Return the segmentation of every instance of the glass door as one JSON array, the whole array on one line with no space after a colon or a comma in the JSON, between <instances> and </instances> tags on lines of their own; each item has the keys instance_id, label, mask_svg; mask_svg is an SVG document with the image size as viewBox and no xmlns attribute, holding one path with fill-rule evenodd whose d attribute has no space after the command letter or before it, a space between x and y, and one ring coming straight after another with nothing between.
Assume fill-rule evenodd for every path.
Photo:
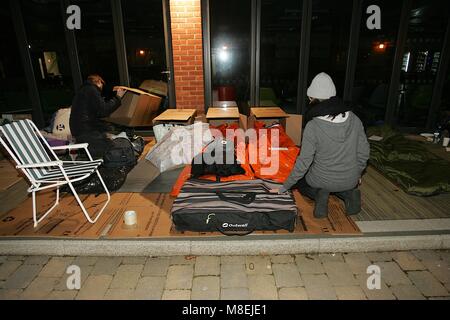
<instances>
[{"instance_id":1,"label":"glass door","mask_svg":"<svg viewBox=\"0 0 450 320\"><path fill-rule=\"evenodd\" d=\"M250 96L251 50L251 9L252 11L251 1L233 0L224 1L214 0L210 0L209 4L211 51L212 106L238 106L244 109L248 107Z\"/></svg>"},{"instance_id":2,"label":"glass door","mask_svg":"<svg viewBox=\"0 0 450 320\"><path fill-rule=\"evenodd\" d=\"M52 2L46 3L27 0L21 0L20 3L22 12L24 19L24 24L28 42L28 48L31 58L36 82L39 92L40 100L45 118L49 118L51 114L61 108L66 107L71 105L74 92L73 83L65 37L64 28L64 23L61 14L61 7L59 2Z\"/></svg>"},{"instance_id":3,"label":"glass door","mask_svg":"<svg viewBox=\"0 0 450 320\"><path fill-rule=\"evenodd\" d=\"M164 99L161 109L171 107L175 107L173 84L171 71L172 57L171 49L167 47L170 43L167 38L170 28L168 18L168 1L164 0L122 0L122 7L126 48L126 54L130 86L132 87L139 88L162 97Z\"/></svg>"},{"instance_id":4,"label":"glass door","mask_svg":"<svg viewBox=\"0 0 450 320\"><path fill-rule=\"evenodd\" d=\"M384 123L390 83L396 47L399 25L399 18L401 14L402 6L402 1L379 0L373 1L367 0L363 2L363 19L361 20L359 44L356 67L355 80L352 97L352 102L358 111L358 115L366 125L375 125ZM366 23L367 15L364 14L365 8L373 4L379 6L382 13L382 25L381 29L368 29Z\"/></svg>"},{"instance_id":5,"label":"glass door","mask_svg":"<svg viewBox=\"0 0 450 320\"><path fill-rule=\"evenodd\" d=\"M448 21L448 13L450 9L448 1L440 0L429 1L417 0L413 2L413 7L411 13L406 44L404 52L402 74L400 82L400 88L398 100L398 120L397 124L402 127L424 128L426 125L435 83L436 76L441 57L441 53L442 45Z\"/></svg>"},{"instance_id":6,"label":"glass door","mask_svg":"<svg viewBox=\"0 0 450 320\"><path fill-rule=\"evenodd\" d=\"M302 1L294 0L283 1L283 6L280 6L279 1L273 0L267 0L261 2L261 33L260 38L261 40L259 96L260 106L278 106L288 113L297 113L297 96L299 64L302 9Z\"/></svg>"}]
</instances>

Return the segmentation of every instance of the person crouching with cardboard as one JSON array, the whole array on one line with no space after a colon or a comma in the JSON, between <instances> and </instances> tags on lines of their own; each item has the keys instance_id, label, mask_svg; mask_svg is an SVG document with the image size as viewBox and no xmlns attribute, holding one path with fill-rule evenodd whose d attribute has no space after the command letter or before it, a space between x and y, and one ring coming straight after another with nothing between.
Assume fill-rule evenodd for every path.
<instances>
[{"instance_id":1,"label":"person crouching with cardboard","mask_svg":"<svg viewBox=\"0 0 450 320\"><path fill-rule=\"evenodd\" d=\"M122 98L126 91L121 89L117 90L116 95L111 99L107 100L101 95L105 82L99 75L89 75L87 80L76 94L73 100L72 105L70 119L70 130L77 143L89 143L88 149L94 158L102 158L106 150L110 147L111 141L107 136L104 126L100 119L108 116L120 107Z\"/></svg>"},{"instance_id":2,"label":"person crouching with cardboard","mask_svg":"<svg viewBox=\"0 0 450 320\"><path fill-rule=\"evenodd\" d=\"M361 120L336 96L336 88L330 76L325 73L320 73L313 80L307 91L311 106L306 116L307 122L303 135L301 152L297 159L293 169L281 188L276 192L283 193L295 186L299 189L300 193L315 201L314 216L318 218L325 218L328 214L328 202L329 194L332 193L344 200L347 215L359 214L361 207L361 194L357 187L361 182L361 175L366 167L369 156L370 148Z\"/></svg>"}]
</instances>

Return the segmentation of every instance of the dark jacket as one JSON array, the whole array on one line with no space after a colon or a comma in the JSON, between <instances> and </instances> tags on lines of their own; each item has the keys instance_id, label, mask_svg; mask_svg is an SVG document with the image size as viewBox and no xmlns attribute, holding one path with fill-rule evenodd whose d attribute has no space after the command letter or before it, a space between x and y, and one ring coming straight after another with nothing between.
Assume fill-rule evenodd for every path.
<instances>
[{"instance_id":1,"label":"dark jacket","mask_svg":"<svg viewBox=\"0 0 450 320\"><path fill-rule=\"evenodd\" d=\"M104 135L105 133L100 119L108 116L121 106L121 100L117 97L107 100L101 96L101 90L93 84L89 82L85 82L73 99L70 120L70 127L72 135L76 138L88 135Z\"/></svg>"}]
</instances>

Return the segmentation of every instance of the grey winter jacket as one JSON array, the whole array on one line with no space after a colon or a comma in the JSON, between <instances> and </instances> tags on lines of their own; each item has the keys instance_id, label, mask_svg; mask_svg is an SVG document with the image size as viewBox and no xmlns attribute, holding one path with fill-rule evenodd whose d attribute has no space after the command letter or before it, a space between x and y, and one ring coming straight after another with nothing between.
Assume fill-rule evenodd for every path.
<instances>
[{"instance_id":1,"label":"grey winter jacket","mask_svg":"<svg viewBox=\"0 0 450 320\"><path fill-rule=\"evenodd\" d=\"M350 111L349 115L345 121L341 123L336 123L324 120L316 117L307 123L304 131L300 155L297 159L295 165L288 178L283 185L279 192L284 192L292 187L302 178L306 175L306 181L311 187L325 189L331 192L337 192L349 190L355 188L362 173L366 166L370 150L369 144L362 124L359 118Z\"/></svg>"}]
</instances>

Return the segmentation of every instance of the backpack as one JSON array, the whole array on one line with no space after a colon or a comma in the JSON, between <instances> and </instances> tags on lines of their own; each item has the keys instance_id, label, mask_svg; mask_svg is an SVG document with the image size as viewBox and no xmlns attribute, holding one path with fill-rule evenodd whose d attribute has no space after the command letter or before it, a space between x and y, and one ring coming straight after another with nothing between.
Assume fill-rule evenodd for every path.
<instances>
[{"instance_id":1,"label":"backpack","mask_svg":"<svg viewBox=\"0 0 450 320\"><path fill-rule=\"evenodd\" d=\"M203 175L210 174L216 175L218 181L220 181L220 177L226 177L236 175L245 174L245 171L237 161L235 151L234 142L220 139L216 139L210 144L206 148L203 153L201 153L195 157L192 162L191 171L193 178L198 178ZM222 153L222 157L215 158L221 162L217 163L206 163L205 156L215 157L217 152ZM228 159L234 159L231 161Z\"/></svg>"},{"instance_id":2,"label":"backpack","mask_svg":"<svg viewBox=\"0 0 450 320\"><path fill-rule=\"evenodd\" d=\"M137 159L134 148L131 142L126 138L117 138L111 141L111 145L105 153L103 159L104 161L103 166L107 168L111 168L126 167L130 168L134 167L137 163Z\"/></svg>"}]
</instances>

